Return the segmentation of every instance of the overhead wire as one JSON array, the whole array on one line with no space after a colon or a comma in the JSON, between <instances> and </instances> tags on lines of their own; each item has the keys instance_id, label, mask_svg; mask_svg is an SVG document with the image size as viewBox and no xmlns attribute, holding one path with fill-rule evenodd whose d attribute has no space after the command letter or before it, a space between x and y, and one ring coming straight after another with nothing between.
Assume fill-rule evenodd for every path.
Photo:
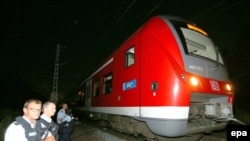
<instances>
[{"instance_id":1,"label":"overhead wire","mask_svg":"<svg viewBox=\"0 0 250 141\"><path fill-rule=\"evenodd\" d=\"M120 21L123 17L129 10L133 5L134 4L136 0L133 0L132 4L131 2L130 5L128 7L121 15L116 21L113 25L106 33L103 38L103 40L108 36L113 29Z\"/></svg>"},{"instance_id":2,"label":"overhead wire","mask_svg":"<svg viewBox=\"0 0 250 141\"><path fill-rule=\"evenodd\" d=\"M164 0L162 0L160 1L153 6L149 11L149 12L144 15L144 16L139 19L137 19L137 22L133 24L133 25L132 29L130 26L129 30L130 28L130 32L128 33L134 32L131 30L135 30L135 28L139 28L137 27L142 26L140 25L146 21L144 20L148 20L147 19L151 14L157 10Z\"/></svg>"},{"instance_id":3,"label":"overhead wire","mask_svg":"<svg viewBox=\"0 0 250 141\"><path fill-rule=\"evenodd\" d=\"M114 22L116 23L112 25L114 26L111 26L112 20L113 22L117 14L121 10L124 5L126 1L127 0L123 0L118 9L116 13L113 17L110 23L107 27L108 28L110 28L108 30L103 37L103 42L108 35L119 22L121 19L121 17L125 15L130 8L131 8L135 1L135 0L133 1L125 11L125 12L122 13L122 16L121 16ZM87 55L88 54L85 54L77 57L75 57L69 61L66 61L60 64L62 66L71 62L76 61L74 60L79 60L83 57Z\"/></svg>"},{"instance_id":4,"label":"overhead wire","mask_svg":"<svg viewBox=\"0 0 250 141\"><path fill-rule=\"evenodd\" d=\"M156 4L146 15L144 19L148 18L162 3L164 1L162 0Z\"/></svg>"},{"instance_id":5,"label":"overhead wire","mask_svg":"<svg viewBox=\"0 0 250 141\"><path fill-rule=\"evenodd\" d=\"M121 20L124 16L124 15L128 13L128 12L134 4L135 4L136 0L133 0L128 7L116 21L113 25L113 26L109 28L109 29L106 33L103 38L103 40L107 38L107 36L111 33L113 29ZM143 18L142 19L144 20L150 16L162 3L164 1L163 0L159 1ZM121 9L125 2L124 0L118 9L118 11Z\"/></svg>"},{"instance_id":6,"label":"overhead wire","mask_svg":"<svg viewBox=\"0 0 250 141\"><path fill-rule=\"evenodd\" d=\"M118 14L119 14L121 9L122 9L123 6L126 1L127 0L123 0L119 7L118 8L118 9L115 13L111 20L110 21L110 22L107 27L108 30L112 24L114 20L117 15ZM109 29L104 35L105 38L108 33L109 31Z\"/></svg>"},{"instance_id":7,"label":"overhead wire","mask_svg":"<svg viewBox=\"0 0 250 141\"><path fill-rule=\"evenodd\" d=\"M203 21L216 15L221 12L226 10L227 8L227 10L237 5L234 4L238 3L241 3L242 0L238 1L233 1L235 2L231 4L218 10L211 14L206 16L202 16L210 12L216 8L220 6L226 2L226 0L224 0L220 2L215 4L215 5L201 13L195 16L194 16L188 20L191 21L196 21L196 23Z\"/></svg>"},{"instance_id":8,"label":"overhead wire","mask_svg":"<svg viewBox=\"0 0 250 141\"><path fill-rule=\"evenodd\" d=\"M242 2L240 1L235 1L235 2L218 10L219 11L216 11L212 14L208 16L202 18L198 20L196 20L196 22L200 22L212 17L222 12L223 11L227 10L236 6L235 4L238 3Z\"/></svg>"},{"instance_id":9,"label":"overhead wire","mask_svg":"<svg viewBox=\"0 0 250 141\"><path fill-rule=\"evenodd\" d=\"M194 21L194 20L199 18L199 17L204 15L205 14L209 12L215 8L219 6L225 2L227 0L224 0L216 4L210 8L199 14L195 16L188 20L190 21Z\"/></svg>"}]
</instances>

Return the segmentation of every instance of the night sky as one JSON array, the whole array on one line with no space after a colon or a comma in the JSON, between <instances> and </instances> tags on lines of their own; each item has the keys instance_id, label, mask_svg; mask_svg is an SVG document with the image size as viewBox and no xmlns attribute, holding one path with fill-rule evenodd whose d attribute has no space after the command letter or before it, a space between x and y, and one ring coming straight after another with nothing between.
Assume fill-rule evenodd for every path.
<instances>
[{"instance_id":1,"label":"night sky","mask_svg":"<svg viewBox=\"0 0 250 141\"><path fill-rule=\"evenodd\" d=\"M236 93L236 99L243 102L238 102L240 106L244 107L246 103L247 93L250 95L246 88L249 86L250 76L249 64L250 59L249 30L250 25L249 18L250 4L248 0L194 0L190 1L182 0L174 0L171 2L167 0L110 0L106 1L98 0L84 0L75 2L69 1L28 1L24 0L18 1L1 1L1 23L0 21L1 39L1 106L5 105L7 100L11 100L17 103L23 100L23 98L35 96L41 98L48 99L52 90L53 78L56 50L57 43L67 48L60 49L60 62L58 88L58 92L64 95L70 94L75 87L88 75L115 49L140 26L149 18L155 15L174 15L195 23L207 31L212 38L217 42L228 66L229 76L235 85Z\"/></svg>"}]
</instances>

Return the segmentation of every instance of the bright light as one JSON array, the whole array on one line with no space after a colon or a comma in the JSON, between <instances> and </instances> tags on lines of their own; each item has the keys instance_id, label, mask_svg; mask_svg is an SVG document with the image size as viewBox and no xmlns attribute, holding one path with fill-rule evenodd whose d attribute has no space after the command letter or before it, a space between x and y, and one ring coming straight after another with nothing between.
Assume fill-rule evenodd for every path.
<instances>
[{"instance_id":1,"label":"bright light","mask_svg":"<svg viewBox=\"0 0 250 141\"><path fill-rule=\"evenodd\" d=\"M198 79L194 77L191 77L190 79L191 85L196 86L198 85Z\"/></svg>"},{"instance_id":2,"label":"bright light","mask_svg":"<svg viewBox=\"0 0 250 141\"><path fill-rule=\"evenodd\" d=\"M196 26L191 24L187 24L188 28L192 29L201 33L206 36L208 36L208 35L205 31L200 28Z\"/></svg>"},{"instance_id":3,"label":"bright light","mask_svg":"<svg viewBox=\"0 0 250 141\"><path fill-rule=\"evenodd\" d=\"M229 85L231 84L226 84L226 89L229 91L233 90L231 89L233 88Z\"/></svg>"},{"instance_id":4,"label":"bright light","mask_svg":"<svg viewBox=\"0 0 250 141\"><path fill-rule=\"evenodd\" d=\"M80 91L79 90L78 95L81 95L83 93Z\"/></svg>"}]
</instances>

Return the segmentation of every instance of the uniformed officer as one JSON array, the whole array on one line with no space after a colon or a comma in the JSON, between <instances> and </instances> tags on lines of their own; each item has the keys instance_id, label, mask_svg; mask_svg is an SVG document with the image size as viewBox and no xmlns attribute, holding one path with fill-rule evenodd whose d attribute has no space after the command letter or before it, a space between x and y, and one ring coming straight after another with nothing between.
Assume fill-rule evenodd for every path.
<instances>
[{"instance_id":1,"label":"uniformed officer","mask_svg":"<svg viewBox=\"0 0 250 141\"><path fill-rule=\"evenodd\" d=\"M20 116L16 118L16 121L12 122L8 127L6 130L4 138L4 141L38 141L42 140L42 135L40 131L36 126L37 126L37 121L35 121L39 118L41 110L42 102L39 100L35 99L31 99L26 101L23 107L23 116ZM51 137L47 137L44 141L55 141L55 137L54 139L52 135Z\"/></svg>"},{"instance_id":2,"label":"uniformed officer","mask_svg":"<svg viewBox=\"0 0 250 141\"><path fill-rule=\"evenodd\" d=\"M62 106L62 108L58 111L57 116L57 122L59 126L59 130L58 134L59 132L58 141L61 141L63 137L63 130L64 128L63 119L67 116L66 111L68 108L68 104L67 103L63 103Z\"/></svg>"},{"instance_id":3,"label":"uniformed officer","mask_svg":"<svg viewBox=\"0 0 250 141\"><path fill-rule=\"evenodd\" d=\"M63 132L63 141L71 141L71 135L73 131L74 123L74 118L72 114L70 109L67 109L66 111L66 115L64 119L62 120L64 125Z\"/></svg>"},{"instance_id":4,"label":"uniformed officer","mask_svg":"<svg viewBox=\"0 0 250 141\"><path fill-rule=\"evenodd\" d=\"M42 130L45 133L47 133L43 135L46 136L54 136L56 140L58 137L58 126L52 119L52 115L53 117L56 111L56 107L55 103L51 101L48 101L44 103L42 107L42 112L43 112L41 116L40 115L40 119L36 122L38 122L38 129L39 127L41 131Z\"/></svg>"}]
</instances>

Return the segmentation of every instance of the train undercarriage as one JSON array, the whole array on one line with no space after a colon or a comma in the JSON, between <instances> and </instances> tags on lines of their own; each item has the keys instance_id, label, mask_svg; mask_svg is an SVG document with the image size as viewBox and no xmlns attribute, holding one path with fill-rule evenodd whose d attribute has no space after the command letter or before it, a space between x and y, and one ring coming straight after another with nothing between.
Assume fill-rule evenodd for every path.
<instances>
[{"instance_id":1,"label":"train undercarriage","mask_svg":"<svg viewBox=\"0 0 250 141\"><path fill-rule=\"evenodd\" d=\"M188 138L198 138L201 132L202 133L212 133L212 131L216 130L220 130L225 128L228 122L228 120L224 118L217 117L211 116L206 116L200 112L205 109L206 106L199 103L200 104L196 103L194 105L192 104L189 117L186 128L187 130L186 135L179 137L170 138L155 134L151 131L146 122L144 121L139 120L132 117L117 115L108 114L100 113L94 113L92 114L92 118L99 120L102 127L105 127L113 129L121 133L128 134L130 134L137 137L144 138L145 141L153 141L160 140L158 141L172 140L174 141L179 139Z\"/></svg>"},{"instance_id":2,"label":"train undercarriage","mask_svg":"<svg viewBox=\"0 0 250 141\"><path fill-rule=\"evenodd\" d=\"M180 129L185 131L182 136L173 137L164 137L164 135L160 135L151 131L150 121L154 121L152 124L156 123L160 125L158 126L164 125L169 125L168 122L161 119L146 119L141 118L118 115L102 113L91 113L91 118L99 120L102 126L111 128L119 132L136 136L143 136L147 140L176 140L179 138L183 138L205 133L211 133L216 130L220 130L225 128L229 120L233 118L232 105L227 104L227 97L218 96L212 96L206 97L198 95L192 96L192 101L189 108L189 115L187 120L178 120L174 122L179 123L175 125L180 125ZM164 131L164 127L158 127L165 132L169 132L172 134L168 127ZM154 120L159 120L159 122L155 122ZM154 127L155 129L158 125Z\"/></svg>"}]
</instances>

